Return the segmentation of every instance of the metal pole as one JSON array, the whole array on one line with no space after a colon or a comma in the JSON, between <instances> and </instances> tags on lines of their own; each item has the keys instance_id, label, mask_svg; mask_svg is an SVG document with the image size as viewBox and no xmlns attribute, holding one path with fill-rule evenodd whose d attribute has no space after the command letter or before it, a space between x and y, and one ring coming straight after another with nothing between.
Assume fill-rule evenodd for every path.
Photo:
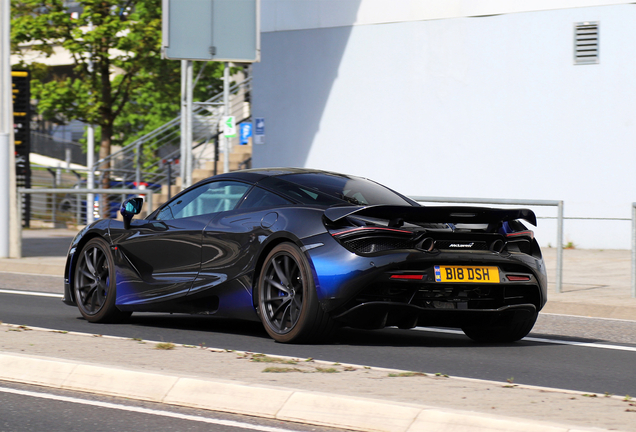
<instances>
[{"instance_id":1,"label":"metal pole","mask_svg":"<svg viewBox=\"0 0 636 432\"><path fill-rule=\"evenodd\" d=\"M141 147L141 142L139 142L136 146L136 161L135 182L135 187L139 188L141 184L141 153L140 155Z\"/></svg>"},{"instance_id":2,"label":"metal pole","mask_svg":"<svg viewBox=\"0 0 636 432\"><path fill-rule=\"evenodd\" d=\"M172 199L171 198L171 193L172 173L172 167L173 159L168 159L167 161L168 165L167 169L167 173L168 195L168 200Z\"/></svg>"},{"instance_id":3,"label":"metal pole","mask_svg":"<svg viewBox=\"0 0 636 432\"><path fill-rule=\"evenodd\" d=\"M22 258L22 224L18 222L17 231L17 247L16 251L15 258L19 259ZM24 195L20 193L16 189L16 194L18 199L17 206L17 213L18 213L16 217L19 217L21 213L22 205L24 199Z\"/></svg>"},{"instance_id":4,"label":"metal pole","mask_svg":"<svg viewBox=\"0 0 636 432\"><path fill-rule=\"evenodd\" d=\"M186 92L187 96L186 107L186 115L187 119L186 126L186 157L187 161L186 180L185 187L188 187L192 185L193 157L192 158L193 124L193 78L193 62L189 60L186 65Z\"/></svg>"},{"instance_id":5,"label":"metal pole","mask_svg":"<svg viewBox=\"0 0 636 432\"><path fill-rule=\"evenodd\" d=\"M89 124L87 127L87 166L88 170L86 189L93 189L95 181L95 162L94 158L95 154L95 143L94 134L95 130L93 125ZM88 193L86 201L86 221L87 225L94 222L94 207L95 197L93 193ZM92 53L89 52L88 70L90 75L93 71ZM93 31L93 26L92 22L89 22L89 31Z\"/></svg>"},{"instance_id":6,"label":"metal pole","mask_svg":"<svg viewBox=\"0 0 636 432\"><path fill-rule=\"evenodd\" d=\"M10 207L9 182L10 184L9 174L10 166L9 162L10 142L10 135L7 133L0 133L0 258L8 258L10 255Z\"/></svg>"},{"instance_id":7,"label":"metal pole","mask_svg":"<svg viewBox=\"0 0 636 432\"><path fill-rule=\"evenodd\" d=\"M214 158L214 170L213 174L216 176L218 173L218 166L219 152L220 134L221 132L219 131L215 139L215 144L214 149L215 153Z\"/></svg>"},{"instance_id":8,"label":"metal pole","mask_svg":"<svg viewBox=\"0 0 636 432\"><path fill-rule=\"evenodd\" d=\"M87 163L88 171L86 187L88 189L93 189L95 182L95 163L94 158L95 154L94 125L88 125L87 134ZM94 205L95 197L93 193L88 193L86 201L86 223L90 224L94 222Z\"/></svg>"},{"instance_id":9,"label":"metal pole","mask_svg":"<svg viewBox=\"0 0 636 432\"><path fill-rule=\"evenodd\" d=\"M57 221L56 208L56 194L52 192L52 218L53 228L56 228ZM51 174L53 177L52 188L53 190L57 189L58 184L57 181L57 171L58 170L54 171L50 168L46 168Z\"/></svg>"},{"instance_id":10,"label":"metal pole","mask_svg":"<svg viewBox=\"0 0 636 432\"><path fill-rule=\"evenodd\" d=\"M223 92L224 96L224 116L230 116L229 83L229 63L225 61L224 66L224 77L223 84L224 88ZM224 164L224 173L229 172L229 150L230 138L224 136L223 144Z\"/></svg>"},{"instance_id":11,"label":"metal pole","mask_svg":"<svg viewBox=\"0 0 636 432\"><path fill-rule=\"evenodd\" d=\"M186 83L186 78L187 60L181 60L181 111L180 134L180 151L179 155L180 163L181 191L185 188L185 180L187 168L186 151L186 128L187 118L186 111L187 104Z\"/></svg>"},{"instance_id":12,"label":"metal pole","mask_svg":"<svg viewBox=\"0 0 636 432\"><path fill-rule=\"evenodd\" d=\"M557 230L557 249L556 290L557 294L562 292L562 284L563 262L563 222L564 218L563 211L563 201L559 201L558 207Z\"/></svg>"},{"instance_id":13,"label":"metal pole","mask_svg":"<svg viewBox=\"0 0 636 432\"><path fill-rule=\"evenodd\" d=\"M632 244L631 271L631 296L636 299L636 203L632 203Z\"/></svg>"},{"instance_id":14,"label":"metal pole","mask_svg":"<svg viewBox=\"0 0 636 432\"><path fill-rule=\"evenodd\" d=\"M10 212L11 207L10 198L10 172L12 168L10 164L11 148L11 137L13 121L12 116L12 88L10 58L10 0L2 0L0 10L0 258L6 258L10 256Z\"/></svg>"}]
</instances>

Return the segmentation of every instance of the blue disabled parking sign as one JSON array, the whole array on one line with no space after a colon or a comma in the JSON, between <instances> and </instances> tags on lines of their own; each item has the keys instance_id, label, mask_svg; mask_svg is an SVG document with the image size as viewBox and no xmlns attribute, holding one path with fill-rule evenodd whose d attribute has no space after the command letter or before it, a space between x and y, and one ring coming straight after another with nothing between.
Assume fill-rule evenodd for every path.
<instances>
[{"instance_id":1,"label":"blue disabled parking sign","mask_svg":"<svg viewBox=\"0 0 636 432\"><path fill-rule=\"evenodd\" d=\"M240 145L244 145L249 143L249 138L252 137L252 123L241 123L239 124L240 130Z\"/></svg>"}]
</instances>

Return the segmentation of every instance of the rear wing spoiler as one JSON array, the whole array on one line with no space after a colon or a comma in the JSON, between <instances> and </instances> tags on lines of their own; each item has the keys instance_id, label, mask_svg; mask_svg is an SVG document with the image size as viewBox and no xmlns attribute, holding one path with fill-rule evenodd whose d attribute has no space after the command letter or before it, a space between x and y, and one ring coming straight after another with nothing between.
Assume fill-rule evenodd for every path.
<instances>
[{"instance_id":1,"label":"rear wing spoiler","mask_svg":"<svg viewBox=\"0 0 636 432\"><path fill-rule=\"evenodd\" d=\"M325 210L325 217L331 221L335 222L348 216L357 215L389 220L401 218L408 222L433 223L494 223L522 219L535 226L537 225L536 217L533 211L528 209L503 209L480 207L454 206L429 206L423 207L383 205L373 206L334 206Z\"/></svg>"}]
</instances>

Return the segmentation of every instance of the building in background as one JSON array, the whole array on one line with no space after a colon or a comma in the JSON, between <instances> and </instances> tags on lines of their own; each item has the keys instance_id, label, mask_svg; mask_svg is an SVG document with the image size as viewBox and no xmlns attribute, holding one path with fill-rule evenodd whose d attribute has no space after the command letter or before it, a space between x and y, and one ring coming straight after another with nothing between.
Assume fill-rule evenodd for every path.
<instances>
[{"instance_id":1,"label":"building in background","mask_svg":"<svg viewBox=\"0 0 636 432\"><path fill-rule=\"evenodd\" d=\"M491 1L327 0L298 1L262 0L262 60L253 67L253 118L263 119L264 133L260 136L257 126L253 153L253 166L298 166L337 171L369 177L410 195L564 200L566 217L605 218L631 218L631 205L636 199L636 42L636 4L607 0ZM565 220L565 240L583 248L630 248L630 221ZM556 222L541 218L536 233L543 245L556 243ZM556 210L536 208L540 216L556 216Z\"/></svg>"}]
</instances>

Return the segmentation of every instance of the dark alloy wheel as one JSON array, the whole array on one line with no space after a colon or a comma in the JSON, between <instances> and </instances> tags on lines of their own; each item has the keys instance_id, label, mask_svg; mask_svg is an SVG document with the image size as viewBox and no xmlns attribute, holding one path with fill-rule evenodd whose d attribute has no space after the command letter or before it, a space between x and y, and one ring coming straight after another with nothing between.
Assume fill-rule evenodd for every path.
<instances>
[{"instance_id":1,"label":"dark alloy wheel","mask_svg":"<svg viewBox=\"0 0 636 432\"><path fill-rule=\"evenodd\" d=\"M115 307L116 293L116 286L114 262L107 242L100 238L94 238L87 243L82 250L75 270L74 287L75 299L80 312L84 318L91 322L111 322L130 316L130 312L121 312Z\"/></svg>"},{"instance_id":2,"label":"dark alloy wheel","mask_svg":"<svg viewBox=\"0 0 636 432\"><path fill-rule=\"evenodd\" d=\"M283 243L276 246L267 256L261 271L258 284L258 306L260 316L266 330L271 337L279 342L295 343L305 341L318 341L330 336L335 327L334 323L328 315L322 309L318 302L313 278L307 261L298 247L291 243Z\"/></svg>"},{"instance_id":3,"label":"dark alloy wheel","mask_svg":"<svg viewBox=\"0 0 636 432\"><path fill-rule=\"evenodd\" d=\"M538 313L534 312L524 319L516 321L511 320L503 325L495 326L471 327L463 327L462 330L467 336L477 342L488 343L504 343L517 341L527 336L532 329L537 319Z\"/></svg>"}]
</instances>

